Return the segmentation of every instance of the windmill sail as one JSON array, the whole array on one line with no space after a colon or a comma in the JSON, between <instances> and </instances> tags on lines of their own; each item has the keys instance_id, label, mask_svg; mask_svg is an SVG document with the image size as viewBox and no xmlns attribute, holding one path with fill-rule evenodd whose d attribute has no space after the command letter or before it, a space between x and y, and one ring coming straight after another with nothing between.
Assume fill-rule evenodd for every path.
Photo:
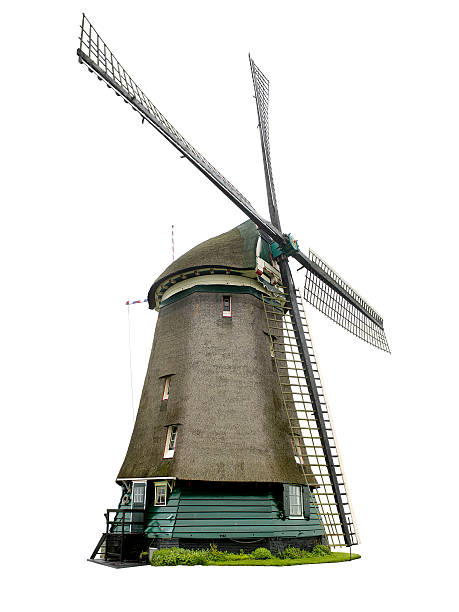
<instances>
[{"instance_id":1,"label":"windmill sail","mask_svg":"<svg viewBox=\"0 0 459 612\"><path fill-rule=\"evenodd\" d=\"M280 222L277 207L277 203L272 170L270 151L269 126L268 117L269 93L269 81L249 55L249 57L255 94L255 98L257 107L264 168L270 217L273 224L280 230Z\"/></svg>"},{"instance_id":2,"label":"windmill sail","mask_svg":"<svg viewBox=\"0 0 459 612\"><path fill-rule=\"evenodd\" d=\"M83 15L80 38L80 45L77 52L80 62L84 64L119 95L150 124L156 129L188 159L254 222L263 228L273 240L282 241L284 236L266 220L260 216L248 200L209 162L192 146L164 116L129 75L119 62L87 18Z\"/></svg>"},{"instance_id":3,"label":"windmill sail","mask_svg":"<svg viewBox=\"0 0 459 612\"><path fill-rule=\"evenodd\" d=\"M350 546L358 542L332 427L325 400L304 312L297 299L292 276L285 256L279 262L287 300L281 309L271 301L264 300L266 318L274 355L284 409L290 426L293 450L314 504L322 522L324 532L331 546ZM271 221L275 227L280 228L270 155L268 112L269 92L269 81L250 57L250 62L255 93L269 209ZM291 253L294 257L304 260L303 265L308 269L315 265L297 250ZM329 279L333 286L335 279Z\"/></svg>"},{"instance_id":4,"label":"windmill sail","mask_svg":"<svg viewBox=\"0 0 459 612\"><path fill-rule=\"evenodd\" d=\"M329 266L317 255L317 254L309 250L309 260L314 264L314 268L306 267L306 273L304 289L304 299L328 317L353 334L370 344L386 352L390 351L384 330L382 317L353 289Z\"/></svg>"},{"instance_id":5,"label":"windmill sail","mask_svg":"<svg viewBox=\"0 0 459 612\"><path fill-rule=\"evenodd\" d=\"M338 449L312 343L308 324L299 293L294 302L288 298L283 308L277 305L272 300L264 299L266 319L273 348L277 374L281 391L283 405L289 422L297 462L303 473L305 481L309 485L312 499L322 523L329 545L335 547L357 545L359 541ZM307 349L307 358L311 366L311 374L308 373L302 358L298 334L294 304L297 305Z\"/></svg>"}]
</instances>

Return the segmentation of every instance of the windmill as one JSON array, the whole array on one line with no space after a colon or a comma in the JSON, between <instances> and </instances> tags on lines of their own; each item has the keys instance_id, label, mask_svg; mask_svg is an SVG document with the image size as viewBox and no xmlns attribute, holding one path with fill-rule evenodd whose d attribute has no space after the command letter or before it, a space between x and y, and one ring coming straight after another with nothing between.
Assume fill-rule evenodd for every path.
<instances>
[{"instance_id":1,"label":"windmill","mask_svg":"<svg viewBox=\"0 0 459 612\"><path fill-rule=\"evenodd\" d=\"M269 81L249 56L257 111L270 220L264 219L249 201L171 125L124 69L84 14L77 58L83 64L163 136L242 211L249 219L234 229L194 247L160 274L148 292L149 307L159 311L151 355L130 445L116 482L123 488L120 505L106 512L106 529L93 552L93 559L103 547L105 559L134 559L147 543L156 547L178 546L195 548L212 543L227 550L265 546L276 552L291 544L309 549L319 541L334 547L351 546L359 542L341 462L304 310L303 299L353 334L383 351L389 351L381 316L314 252L302 253L295 238L282 232L271 165L268 118ZM296 290L289 265L291 257L306 271L303 295Z\"/></svg>"}]
</instances>

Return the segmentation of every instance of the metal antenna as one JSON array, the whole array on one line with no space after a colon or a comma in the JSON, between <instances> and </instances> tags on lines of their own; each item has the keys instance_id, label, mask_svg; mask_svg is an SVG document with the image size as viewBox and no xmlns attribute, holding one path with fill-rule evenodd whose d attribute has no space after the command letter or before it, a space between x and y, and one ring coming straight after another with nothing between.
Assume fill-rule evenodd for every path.
<instances>
[{"instance_id":1,"label":"metal antenna","mask_svg":"<svg viewBox=\"0 0 459 612\"><path fill-rule=\"evenodd\" d=\"M176 260L175 259L175 255L174 240L174 226L172 223L171 230L172 248L172 261Z\"/></svg>"}]
</instances>

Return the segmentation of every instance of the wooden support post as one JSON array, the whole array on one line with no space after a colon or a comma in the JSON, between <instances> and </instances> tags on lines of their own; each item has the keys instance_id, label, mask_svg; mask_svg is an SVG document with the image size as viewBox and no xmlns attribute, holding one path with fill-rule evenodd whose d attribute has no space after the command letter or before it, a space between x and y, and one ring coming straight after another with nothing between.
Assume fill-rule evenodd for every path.
<instances>
[{"instance_id":1,"label":"wooden support post","mask_svg":"<svg viewBox=\"0 0 459 612\"><path fill-rule=\"evenodd\" d=\"M120 545L120 561L123 561L123 551L125 532L125 519L126 513L124 512L122 512L122 533Z\"/></svg>"},{"instance_id":2,"label":"wooden support post","mask_svg":"<svg viewBox=\"0 0 459 612\"><path fill-rule=\"evenodd\" d=\"M106 515L105 513L106 521L106 534L105 543L104 560L107 561L108 538L109 532L109 512L108 509Z\"/></svg>"}]
</instances>

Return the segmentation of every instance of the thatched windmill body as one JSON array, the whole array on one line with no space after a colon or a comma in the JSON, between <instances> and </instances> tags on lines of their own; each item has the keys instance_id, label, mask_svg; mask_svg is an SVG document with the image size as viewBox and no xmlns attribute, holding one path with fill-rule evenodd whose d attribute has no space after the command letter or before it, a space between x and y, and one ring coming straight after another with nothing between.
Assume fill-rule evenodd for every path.
<instances>
[{"instance_id":1,"label":"thatched windmill body","mask_svg":"<svg viewBox=\"0 0 459 612\"><path fill-rule=\"evenodd\" d=\"M117 480L123 490L120 506L107 513L107 528L94 553L106 539L106 556L135 557L147 542L157 547L172 546L197 547L214 543L225 550L266 546L274 552L291 544L307 549L324 540L333 546L352 546L358 539L336 442L324 396L301 298L294 285L287 258L294 257L306 271L304 298L352 333L383 350L388 350L381 317L317 255L302 253L290 235L282 234L271 169L268 123L268 81L250 58L257 108L270 215L270 222L262 218L244 196L178 133L127 74L84 15L78 53L79 59L165 137L246 214L249 220L228 232L200 244L174 262L154 282L148 294L149 307L159 312L150 360L131 441Z\"/></svg>"}]
</instances>

